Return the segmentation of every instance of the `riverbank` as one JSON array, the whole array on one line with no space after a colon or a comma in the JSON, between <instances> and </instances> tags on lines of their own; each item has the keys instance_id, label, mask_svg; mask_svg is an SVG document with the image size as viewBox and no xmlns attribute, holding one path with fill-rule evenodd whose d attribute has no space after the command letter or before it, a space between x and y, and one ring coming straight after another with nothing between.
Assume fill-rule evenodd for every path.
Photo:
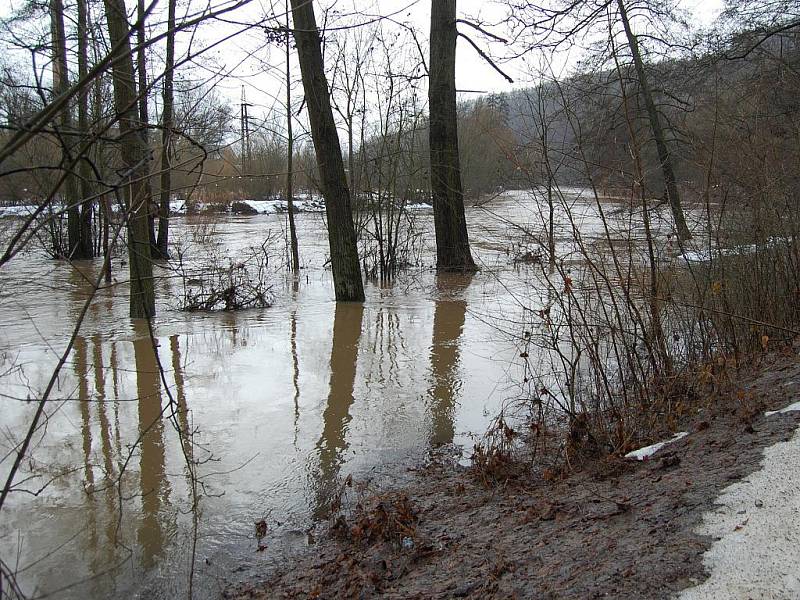
<instances>
[{"instance_id":1,"label":"riverbank","mask_svg":"<svg viewBox=\"0 0 800 600\"><path fill-rule=\"evenodd\" d=\"M709 578L705 568L726 568L705 556L715 538L699 533L726 488L760 470L765 448L790 440L800 422L800 411L766 414L797 401L800 394L800 362L795 355L766 358L738 378L729 397L705 406L698 405L679 427L690 434L668 445L645 462L611 456L556 482L522 477L491 487L453 461L438 461L422 469L400 489L384 489L377 499L363 501L368 510L349 517L339 528L307 548L307 552L257 583L237 586L226 595L235 598L668 598ZM721 538L726 528L739 533L781 515L777 499L765 497L743 506L714 535ZM792 450L774 455L800 466L800 446L793 443ZM786 589L777 584L767 597L781 598ZM382 537L387 528L396 535Z\"/></svg>"}]
</instances>

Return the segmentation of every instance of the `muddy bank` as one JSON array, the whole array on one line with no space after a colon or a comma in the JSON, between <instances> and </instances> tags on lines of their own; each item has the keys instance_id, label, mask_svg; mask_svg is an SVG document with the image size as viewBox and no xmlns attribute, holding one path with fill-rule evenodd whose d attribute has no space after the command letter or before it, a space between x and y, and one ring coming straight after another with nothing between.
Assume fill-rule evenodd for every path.
<instances>
[{"instance_id":1,"label":"muddy bank","mask_svg":"<svg viewBox=\"0 0 800 600\"><path fill-rule=\"evenodd\" d=\"M444 460L420 470L399 489L381 491L380 506L414 532L396 542L368 539L359 528L357 542L330 534L320 539L303 555L265 575L264 580L230 589L227 598L666 598L706 579L702 556L715 540L694 533L722 490L758 469L764 447L789 439L800 422L800 411L765 416L763 411L777 409L796 401L800 384L800 363L796 357L769 360L745 375L728 399L695 408L681 425L690 434L663 449L649 461L637 462L615 458L601 461L561 481L512 480L500 487L486 488L469 471ZM350 520L346 537L352 537L352 527L364 528L364 520ZM750 510L764 510L756 503Z\"/></svg>"}]
</instances>

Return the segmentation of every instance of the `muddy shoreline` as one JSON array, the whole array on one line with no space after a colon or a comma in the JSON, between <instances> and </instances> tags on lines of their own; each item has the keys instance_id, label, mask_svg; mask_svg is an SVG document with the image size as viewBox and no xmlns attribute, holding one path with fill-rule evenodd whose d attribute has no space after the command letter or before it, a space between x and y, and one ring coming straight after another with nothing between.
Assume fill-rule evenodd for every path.
<instances>
[{"instance_id":1,"label":"muddy shoreline","mask_svg":"<svg viewBox=\"0 0 800 600\"><path fill-rule=\"evenodd\" d=\"M800 362L797 357L769 358L739 376L736 392L726 399L695 408L679 426L690 433L643 463L610 457L556 482L523 477L490 488L454 461L440 460L419 470L396 486L381 486L383 498L407 497L415 513L413 543L399 544L380 540L354 541L329 533L258 580L228 588L225 598L667 598L706 579L702 556L714 540L694 533L705 512L715 507L715 499L725 487L759 469L763 448L788 439L800 424L800 411L765 416L763 412L784 407L797 399L800 388Z\"/></svg>"}]
</instances>

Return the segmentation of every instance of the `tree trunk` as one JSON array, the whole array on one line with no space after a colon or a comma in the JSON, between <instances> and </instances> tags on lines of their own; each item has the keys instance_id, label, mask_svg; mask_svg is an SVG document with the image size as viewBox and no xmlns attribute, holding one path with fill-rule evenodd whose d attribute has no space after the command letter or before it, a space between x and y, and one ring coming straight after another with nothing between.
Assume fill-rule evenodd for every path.
<instances>
[{"instance_id":1,"label":"tree trunk","mask_svg":"<svg viewBox=\"0 0 800 600\"><path fill-rule=\"evenodd\" d=\"M50 6L53 62L52 64L53 82L52 88L54 97L63 93L69 88L63 0L50 0ZM67 248L53 248L57 252L62 252L66 258L80 258L80 233L81 229L79 205L79 192L75 176L71 173L67 176L64 186L64 204L67 211ZM71 157L71 151L74 145L74 134L71 110L68 103L60 114L60 124L63 147L63 157L62 162L66 165Z\"/></svg>"},{"instance_id":2,"label":"tree trunk","mask_svg":"<svg viewBox=\"0 0 800 600\"><path fill-rule=\"evenodd\" d=\"M291 86L290 53L290 23L289 4L287 0L285 1L286 16L286 98L287 120L287 172L286 189L292 263L292 270L297 274L300 268L298 243L294 215L293 192L293 157L294 145L292 121Z\"/></svg>"},{"instance_id":3,"label":"tree trunk","mask_svg":"<svg viewBox=\"0 0 800 600\"><path fill-rule=\"evenodd\" d=\"M145 318L155 315L155 302L148 225L148 213L149 197L146 183L149 174L148 161L148 151L140 131L142 126L137 111L137 91L124 0L104 0L111 47L119 46L112 70L115 109L119 130L119 141L121 157L128 171L128 216L127 220L130 279L130 317L135 318Z\"/></svg>"},{"instance_id":4,"label":"tree trunk","mask_svg":"<svg viewBox=\"0 0 800 600\"><path fill-rule=\"evenodd\" d=\"M429 136L430 142L430 175L433 200L435 233L437 249L437 269L441 271L475 271L476 267L471 255L465 216L458 147L455 80L456 26L456 0L432 0L431 5L429 108L430 118Z\"/></svg>"},{"instance_id":5,"label":"tree trunk","mask_svg":"<svg viewBox=\"0 0 800 600\"><path fill-rule=\"evenodd\" d=\"M146 64L146 54L145 45L146 41L145 28L145 9L144 0L137 0L137 16L138 20L137 35L137 58L136 62L138 78L138 91L139 117L141 125L140 133L143 139L144 145L149 153L149 137L148 90ZM150 251L154 258L160 258L155 231L155 217L157 212L152 193L152 185L148 174L145 184L147 195L147 215L148 235L151 247Z\"/></svg>"},{"instance_id":6,"label":"tree trunk","mask_svg":"<svg viewBox=\"0 0 800 600\"><path fill-rule=\"evenodd\" d=\"M176 0L169 0L168 11L165 68L163 91L162 135L160 188L159 217L157 244L158 257L168 258L170 202L171 190L171 136L174 123L174 85L174 60Z\"/></svg>"},{"instance_id":7,"label":"tree trunk","mask_svg":"<svg viewBox=\"0 0 800 600\"><path fill-rule=\"evenodd\" d=\"M104 259L105 269L104 279L106 283L112 283L112 257L110 256L109 239L109 230L111 222L112 204L108 196L104 195L101 199L100 205L102 218L102 251Z\"/></svg>"},{"instance_id":8,"label":"tree trunk","mask_svg":"<svg viewBox=\"0 0 800 600\"><path fill-rule=\"evenodd\" d=\"M357 251L356 238L350 203L350 196L337 132L333 116L321 49L321 42L315 19L313 5L310 0L291 0L295 30L294 35L297 46L311 129L320 176L322 192L325 200L335 294L337 301L364 301L364 294Z\"/></svg>"},{"instance_id":9,"label":"tree trunk","mask_svg":"<svg viewBox=\"0 0 800 600\"><path fill-rule=\"evenodd\" d=\"M82 258L93 258L94 252L92 218L94 202L88 199L94 194L90 180L92 173L87 160L83 159L79 164L80 186L80 193L82 200L80 211L80 245L77 253ZM77 32L78 36L78 61L79 79L83 80L88 71L88 5L87 0L78 0L77 4L78 14ZM78 127L82 140L88 139L89 130L89 86L85 86L79 91L78 100Z\"/></svg>"},{"instance_id":10,"label":"tree trunk","mask_svg":"<svg viewBox=\"0 0 800 600\"><path fill-rule=\"evenodd\" d=\"M673 216L677 233L679 240L684 241L692 237L686 223L669 150L667 146L660 118L653 97L642 58L639 49L637 36L633 34L625 7L624 0L616 0L628 43L633 58L642 96L644 101L657 149L666 191Z\"/></svg>"}]
</instances>

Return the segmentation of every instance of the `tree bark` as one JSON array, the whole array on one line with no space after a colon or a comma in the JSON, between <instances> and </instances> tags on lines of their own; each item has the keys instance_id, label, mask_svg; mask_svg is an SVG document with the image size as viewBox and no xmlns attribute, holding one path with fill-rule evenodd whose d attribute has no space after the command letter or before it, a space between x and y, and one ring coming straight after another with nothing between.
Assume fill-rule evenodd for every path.
<instances>
[{"instance_id":1,"label":"tree bark","mask_svg":"<svg viewBox=\"0 0 800 600\"><path fill-rule=\"evenodd\" d=\"M63 0L50 0L51 30L52 51L53 95L57 97L69 89L69 85ZM66 258L80 258L80 233L81 229L79 203L79 192L75 175L71 173L67 177L64 184L64 203L67 213L67 248L56 248L55 251L62 251ZM74 133L71 109L68 102L60 114L60 123L63 149L63 160L65 164L69 161L74 141Z\"/></svg>"},{"instance_id":2,"label":"tree bark","mask_svg":"<svg viewBox=\"0 0 800 600\"><path fill-rule=\"evenodd\" d=\"M162 136L160 188L159 215L157 246L158 256L168 258L170 204L171 188L171 136L174 123L174 64L175 28L176 0L168 0L168 12L165 66L163 89Z\"/></svg>"},{"instance_id":3,"label":"tree bark","mask_svg":"<svg viewBox=\"0 0 800 600\"><path fill-rule=\"evenodd\" d=\"M155 303L148 223L149 198L147 187L149 151L145 144L140 130L142 126L137 111L137 91L124 0L104 0L111 47L119 46L112 70L115 110L119 128L119 141L121 157L128 171L128 195L127 218L130 283L130 317L135 318L152 317L155 313Z\"/></svg>"},{"instance_id":4,"label":"tree bark","mask_svg":"<svg viewBox=\"0 0 800 600\"><path fill-rule=\"evenodd\" d=\"M289 2L286 0L285 4L286 14L286 97L287 123L287 172L286 189L292 263L292 270L297 274L300 268L298 243L294 215L293 192L293 157L294 145L292 119L291 86L290 51L290 25Z\"/></svg>"},{"instance_id":5,"label":"tree bark","mask_svg":"<svg viewBox=\"0 0 800 600\"><path fill-rule=\"evenodd\" d=\"M350 203L350 194L345 173L341 149L331 107L329 91L324 71L320 35L316 24L313 6L311 0L291 0L294 25L294 36L297 46L311 129L321 181L322 194L325 200L335 294L337 301L364 301L364 293L358 257L355 231Z\"/></svg>"},{"instance_id":6,"label":"tree bark","mask_svg":"<svg viewBox=\"0 0 800 600\"><path fill-rule=\"evenodd\" d=\"M466 223L460 168L457 129L455 78L456 28L456 0L432 0L431 5L429 106L430 120L429 134L431 187L433 199L435 233L437 249L437 269L441 271L473 271L477 269L471 254Z\"/></svg>"},{"instance_id":7,"label":"tree bark","mask_svg":"<svg viewBox=\"0 0 800 600\"><path fill-rule=\"evenodd\" d=\"M92 231L92 222L94 202L88 199L94 194L90 180L92 174L88 161L84 159L79 163L80 191L82 202L80 209L80 244L77 253L81 258L91 258L95 255ZM78 20L77 30L78 38L78 61L79 79L83 80L88 72L88 0L78 0L77 4ZM82 139L87 139L89 132L89 86L84 86L78 93L78 128Z\"/></svg>"},{"instance_id":8,"label":"tree bark","mask_svg":"<svg viewBox=\"0 0 800 600\"><path fill-rule=\"evenodd\" d=\"M138 89L139 117L141 124L140 133L143 139L145 147L149 150L149 131L148 90L146 64L146 52L145 45L146 41L145 20L145 9L144 0L137 0L137 16L138 20L137 35L137 58L136 63L138 78ZM148 234L153 258L160 258L155 231L155 218L158 210L153 197L151 180L148 175L145 185L148 198L147 202L148 206L147 214Z\"/></svg>"},{"instance_id":9,"label":"tree bark","mask_svg":"<svg viewBox=\"0 0 800 600\"><path fill-rule=\"evenodd\" d=\"M617 0L617 4L629 47L631 51L640 87L656 145L662 172L665 188L675 223L678 238L682 241L691 239L691 234L687 226L677 185L671 158L665 138L658 111L653 98L644 64L640 53L637 36L632 32L625 5L624 0Z\"/></svg>"}]
</instances>

